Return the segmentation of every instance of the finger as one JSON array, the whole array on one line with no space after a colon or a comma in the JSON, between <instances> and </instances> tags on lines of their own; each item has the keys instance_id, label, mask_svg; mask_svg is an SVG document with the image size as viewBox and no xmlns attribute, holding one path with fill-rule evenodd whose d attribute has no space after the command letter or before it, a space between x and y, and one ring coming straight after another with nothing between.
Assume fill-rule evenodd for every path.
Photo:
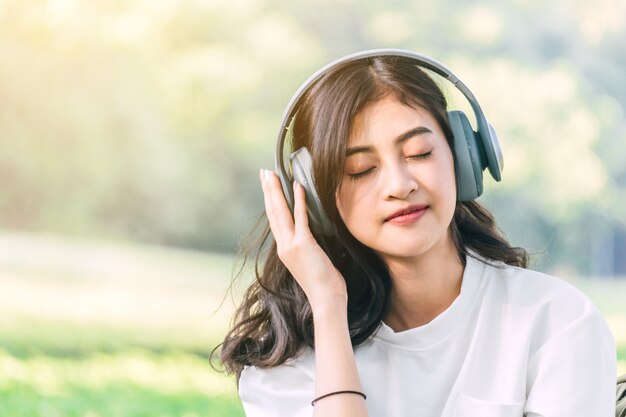
<instances>
[{"instance_id":1,"label":"finger","mask_svg":"<svg viewBox=\"0 0 626 417\"><path fill-rule=\"evenodd\" d=\"M272 207L274 210L280 224L287 230L290 230L293 234L294 226L294 222L293 217L288 205L278 176L272 171L267 171L268 178L268 182L271 192L271 197Z\"/></svg>"},{"instance_id":2,"label":"finger","mask_svg":"<svg viewBox=\"0 0 626 417\"><path fill-rule=\"evenodd\" d=\"M285 199L278 177L272 171L265 171L263 184L265 197L266 210L275 239L282 242L289 241L292 239L294 231L293 219Z\"/></svg>"},{"instance_id":3,"label":"finger","mask_svg":"<svg viewBox=\"0 0 626 417\"><path fill-rule=\"evenodd\" d=\"M310 231L308 223L308 217L306 201L306 194L303 186L296 181L294 181L294 198L295 202L294 205L295 233L298 234L299 233L310 234Z\"/></svg>"},{"instance_id":4,"label":"finger","mask_svg":"<svg viewBox=\"0 0 626 417\"><path fill-rule=\"evenodd\" d=\"M268 176L266 170L260 169L260 177L264 198L265 211L273 234L275 239L280 238L280 233L279 227L276 223L275 218L275 211L272 204L272 191L271 186L268 185Z\"/></svg>"}]
</instances>

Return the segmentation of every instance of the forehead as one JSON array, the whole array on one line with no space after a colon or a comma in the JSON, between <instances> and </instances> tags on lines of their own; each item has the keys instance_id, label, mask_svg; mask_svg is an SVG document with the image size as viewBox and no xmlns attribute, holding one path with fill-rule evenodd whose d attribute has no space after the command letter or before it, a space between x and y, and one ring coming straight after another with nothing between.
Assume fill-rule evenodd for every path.
<instances>
[{"instance_id":1,"label":"forehead","mask_svg":"<svg viewBox=\"0 0 626 417\"><path fill-rule=\"evenodd\" d=\"M427 109L417 106L412 106L402 103L391 95L371 104L358 113L353 120L348 141L348 147L352 147L357 145L370 144L374 145L383 142L388 142L415 128L426 128L411 137L426 138L429 132L433 133L438 131L438 126L435 118Z\"/></svg>"}]
</instances>

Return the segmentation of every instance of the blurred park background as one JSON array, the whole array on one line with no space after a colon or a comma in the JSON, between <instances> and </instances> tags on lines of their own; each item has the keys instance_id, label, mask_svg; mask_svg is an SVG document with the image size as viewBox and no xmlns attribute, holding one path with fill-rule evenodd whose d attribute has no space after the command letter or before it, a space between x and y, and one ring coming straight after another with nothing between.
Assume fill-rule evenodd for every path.
<instances>
[{"instance_id":1,"label":"blurred park background","mask_svg":"<svg viewBox=\"0 0 626 417\"><path fill-rule=\"evenodd\" d=\"M276 132L285 106L300 83L321 66L345 54L374 47L408 48L431 56L448 66L472 89L500 137L506 160L501 184L486 176L485 194L479 200L493 211L508 239L533 253L532 268L559 276L586 292L606 317L618 343L619 373L626 373L626 5L622 0L411 1L151 0L21 0L0 2L0 412L1 416L185 416L243 416L233 379L210 368L207 357L224 336L233 307L252 275L246 273L228 296L226 291L235 270L238 241L247 234L263 207L258 168L273 168ZM453 88L444 84L455 108L470 109Z\"/></svg>"}]
</instances>

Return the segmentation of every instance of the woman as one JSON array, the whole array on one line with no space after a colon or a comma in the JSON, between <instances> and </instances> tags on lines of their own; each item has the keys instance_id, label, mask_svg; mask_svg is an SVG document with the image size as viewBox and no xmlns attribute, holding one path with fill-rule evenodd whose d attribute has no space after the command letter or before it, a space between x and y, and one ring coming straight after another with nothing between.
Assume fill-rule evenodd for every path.
<instances>
[{"instance_id":1,"label":"woman","mask_svg":"<svg viewBox=\"0 0 626 417\"><path fill-rule=\"evenodd\" d=\"M370 53L329 64L313 81L305 83L294 107L297 111L291 127L293 150L305 148L310 152L314 185L294 183L293 196L272 171L260 172L268 225L254 250L257 254L256 281L249 287L221 350L221 359L229 371L236 374L241 398L247 417L291 416L546 416L614 416L615 408L616 353L613 337L604 319L589 299L570 284L548 275L527 269L528 255L524 248L512 247L499 231L491 214L474 200L482 191L482 171L487 165L497 180L502 163L488 144L469 142L465 145L480 162L476 190L468 194L459 142L470 123L458 112L447 112L447 102L438 86L418 63L445 75L444 67L408 54ZM468 94L478 120L480 139L496 134ZM332 226L332 233L325 233L315 214L313 199L319 198L320 211ZM267 249L270 228L273 240Z\"/></svg>"}]
</instances>

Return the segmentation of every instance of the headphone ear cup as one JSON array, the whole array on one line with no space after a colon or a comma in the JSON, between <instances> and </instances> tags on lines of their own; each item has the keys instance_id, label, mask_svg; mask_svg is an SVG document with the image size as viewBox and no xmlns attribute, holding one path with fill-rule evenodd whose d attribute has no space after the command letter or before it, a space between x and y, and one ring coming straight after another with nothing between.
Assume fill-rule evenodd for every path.
<instances>
[{"instance_id":1,"label":"headphone ear cup","mask_svg":"<svg viewBox=\"0 0 626 417\"><path fill-rule=\"evenodd\" d=\"M291 154L289 158L291 163L292 172L294 180L301 184L305 190L308 220L309 228L316 234L326 236L331 236L335 234L335 228L323 209L321 201L316 190L313 176L312 163L311 157L306 147L302 147ZM293 206L291 208L293 215Z\"/></svg>"},{"instance_id":2,"label":"headphone ear cup","mask_svg":"<svg viewBox=\"0 0 626 417\"><path fill-rule=\"evenodd\" d=\"M456 110L448 111L448 118L454 137L454 151L456 159L457 193L457 201L470 201L475 199L481 195L483 191L483 181L481 155L482 151L480 147L480 142L477 138L477 134L472 128L468 118L463 111Z\"/></svg>"}]
</instances>

